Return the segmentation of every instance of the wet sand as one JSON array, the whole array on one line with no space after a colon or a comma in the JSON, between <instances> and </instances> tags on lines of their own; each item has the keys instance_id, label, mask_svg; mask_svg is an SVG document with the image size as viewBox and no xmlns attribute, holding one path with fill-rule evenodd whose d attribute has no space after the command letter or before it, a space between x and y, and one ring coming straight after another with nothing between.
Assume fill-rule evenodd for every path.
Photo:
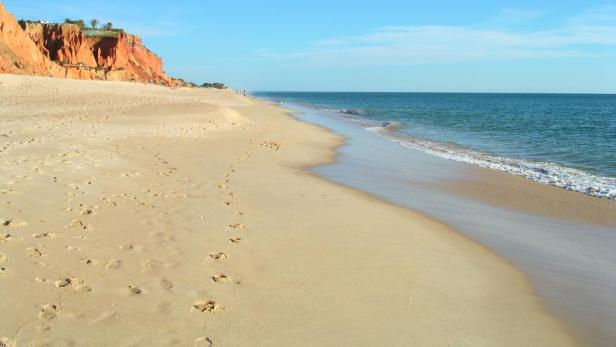
<instances>
[{"instance_id":1,"label":"wet sand","mask_svg":"<svg viewBox=\"0 0 616 347\"><path fill-rule=\"evenodd\" d=\"M302 168L332 161L343 137L296 120L283 109L234 94L230 91L177 89L127 83L79 81L0 75L0 297L0 340L4 345L181 346L411 346L571 346L580 344L560 320L547 313L524 274L486 248L423 215L323 180Z\"/></svg>"},{"instance_id":2,"label":"wet sand","mask_svg":"<svg viewBox=\"0 0 616 347\"><path fill-rule=\"evenodd\" d=\"M485 202L489 204L518 210L534 214L583 223L594 224L616 228L616 201L593 197L560 188L539 183L522 177L484 168L461 164L468 167L469 172L462 180L455 182L448 182L434 185L433 188L441 189Z\"/></svg>"}]
</instances>

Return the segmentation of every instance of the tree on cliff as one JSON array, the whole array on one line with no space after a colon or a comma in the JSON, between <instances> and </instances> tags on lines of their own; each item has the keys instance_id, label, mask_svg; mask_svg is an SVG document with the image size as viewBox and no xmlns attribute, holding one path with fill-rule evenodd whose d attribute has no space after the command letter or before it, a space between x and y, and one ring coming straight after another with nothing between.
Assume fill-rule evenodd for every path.
<instances>
[{"instance_id":1,"label":"tree on cliff","mask_svg":"<svg viewBox=\"0 0 616 347\"><path fill-rule=\"evenodd\" d=\"M103 28L105 29L103 30L110 31L113 29L113 24L111 22L107 22L109 23L105 24Z\"/></svg>"},{"instance_id":2,"label":"tree on cliff","mask_svg":"<svg viewBox=\"0 0 616 347\"><path fill-rule=\"evenodd\" d=\"M91 20L90 21L90 22L92 29L96 29L99 23L99 21L95 18Z\"/></svg>"},{"instance_id":3,"label":"tree on cliff","mask_svg":"<svg viewBox=\"0 0 616 347\"><path fill-rule=\"evenodd\" d=\"M85 26L85 22L82 20L75 20L68 18L66 18L64 22L64 23L69 24L73 24L78 25L82 30Z\"/></svg>"}]
</instances>

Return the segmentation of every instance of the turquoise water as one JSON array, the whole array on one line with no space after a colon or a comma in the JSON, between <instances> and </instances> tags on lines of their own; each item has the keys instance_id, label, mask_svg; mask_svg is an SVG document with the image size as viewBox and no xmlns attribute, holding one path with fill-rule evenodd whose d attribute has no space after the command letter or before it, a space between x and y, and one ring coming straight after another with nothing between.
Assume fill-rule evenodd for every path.
<instances>
[{"instance_id":1,"label":"turquoise water","mask_svg":"<svg viewBox=\"0 0 616 347\"><path fill-rule=\"evenodd\" d=\"M425 93L332 93L310 92L258 92L255 96L275 101L297 103L335 112L340 116L359 122L364 128L399 144L452 160L461 161L526 177L541 182L599 197L616 199L616 95L528 94Z\"/></svg>"}]
</instances>

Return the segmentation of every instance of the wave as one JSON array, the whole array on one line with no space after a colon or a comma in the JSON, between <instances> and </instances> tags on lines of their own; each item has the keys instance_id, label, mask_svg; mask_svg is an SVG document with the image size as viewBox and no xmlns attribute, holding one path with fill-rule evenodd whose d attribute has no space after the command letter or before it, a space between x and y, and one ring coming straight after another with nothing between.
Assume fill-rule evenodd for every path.
<instances>
[{"instance_id":1,"label":"wave","mask_svg":"<svg viewBox=\"0 0 616 347\"><path fill-rule=\"evenodd\" d=\"M399 129L403 127L402 123L395 121L386 121L381 124L381 128L388 131L392 131L392 132Z\"/></svg>"},{"instance_id":2,"label":"wave","mask_svg":"<svg viewBox=\"0 0 616 347\"><path fill-rule=\"evenodd\" d=\"M419 150L430 155L500 171L520 176L545 184L551 185L592 196L616 200L616 178L596 175L580 170L548 162L536 162L493 155L439 142L416 138L406 135L401 135L397 130L406 126L396 121L378 121L369 118L356 116L367 114L365 110L356 109L349 113L347 109L334 109L316 108L333 116L337 116L357 124L365 129L408 148ZM308 104L303 106L314 108L316 107ZM301 106L301 103L290 103Z\"/></svg>"},{"instance_id":3,"label":"wave","mask_svg":"<svg viewBox=\"0 0 616 347\"><path fill-rule=\"evenodd\" d=\"M337 112L349 115L362 115L366 113L366 110L360 109L342 109Z\"/></svg>"},{"instance_id":4,"label":"wave","mask_svg":"<svg viewBox=\"0 0 616 347\"><path fill-rule=\"evenodd\" d=\"M535 162L492 155L463 148L460 148L437 142L404 136L397 133L388 126L382 125L380 126L366 126L365 129L399 144L404 147L419 150L425 153L447 159L470 164L490 169L501 171L520 176L539 182L586 194L592 196L616 200L616 178L596 175L576 169L570 168L547 162Z\"/></svg>"}]
</instances>

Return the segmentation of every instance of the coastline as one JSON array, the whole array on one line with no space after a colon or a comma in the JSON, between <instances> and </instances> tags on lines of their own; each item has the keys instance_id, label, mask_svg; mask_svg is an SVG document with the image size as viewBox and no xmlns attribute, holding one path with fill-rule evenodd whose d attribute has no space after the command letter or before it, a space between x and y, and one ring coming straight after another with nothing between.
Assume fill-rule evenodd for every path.
<instances>
[{"instance_id":1,"label":"coastline","mask_svg":"<svg viewBox=\"0 0 616 347\"><path fill-rule=\"evenodd\" d=\"M2 114L5 145L0 158L8 169L3 175L1 215L5 220L0 247L4 271L0 276L0 294L14 299L0 304L0 312L11 319L0 319L0 337L9 343L39 342L44 343L246 345L441 345L564 346L580 344L557 319L547 314L524 275L486 248L422 214L381 201L366 194L321 179L303 168L332 162L343 138L322 128L295 120L288 110L226 92L185 90L110 82L87 82L1 75L0 83L6 108Z\"/></svg>"},{"instance_id":2,"label":"coastline","mask_svg":"<svg viewBox=\"0 0 616 347\"><path fill-rule=\"evenodd\" d=\"M615 201L616 186L608 150L588 148L594 143L591 136L583 136L583 125L571 130L570 140L564 140L562 134L554 139L554 143L537 139L527 133L537 130L539 136L546 136L551 130L533 128L540 120L545 122L549 117L543 113L546 107L561 107L563 115L552 126L561 130L564 119L571 116L570 122L580 122L579 115L587 112L596 121L600 121L600 114L615 99L603 98L594 103L598 95L565 97L556 95L537 97L533 105L534 95L497 94L481 93L476 94L434 93L351 93L287 92L255 92L255 96L265 99L313 109L344 121L354 123L371 132L403 147L467 165L503 172L567 190ZM503 118L520 111L524 116L519 120L511 119L492 129L488 123L495 122L495 114L487 111L499 104L508 110L498 116ZM586 158L579 148L585 148L591 155ZM538 120L527 116L533 112L538 112ZM469 118L466 122L460 122L456 115ZM476 130L465 134L464 126ZM607 135L598 130L597 138ZM524 122L529 128L519 127ZM476 117L471 117L474 111Z\"/></svg>"},{"instance_id":3,"label":"coastline","mask_svg":"<svg viewBox=\"0 0 616 347\"><path fill-rule=\"evenodd\" d=\"M483 202L488 204L541 216L608 227L616 227L616 200L594 196L537 181L515 174L455 160L438 158L454 164L462 173L458 179L424 183L428 188L457 194L463 197ZM336 111L324 111L314 108L307 104L295 103L288 103L292 106L296 105L303 109L312 110L323 113L327 117L336 118ZM254 98L276 105L278 104L268 99ZM311 123L322 127L328 131L332 130L317 123ZM419 149L406 148L411 152ZM358 121L352 119L351 124ZM344 117L339 120L347 121ZM297 113L297 109L291 113ZM388 136L383 138L389 140ZM338 152L336 156L342 155Z\"/></svg>"},{"instance_id":4,"label":"coastline","mask_svg":"<svg viewBox=\"0 0 616 347\"><path fill-rule=\"evenodd\" d=\"M312 170L326 179L351 188L367 192L387 202L406 207L447 224L470 239L484 245L501 257L505 258L529 276L536 292L552 313L565 320L585 341L597 346L611 346L616 338L611 328L616 320L612 285L616 279L608 269L616 263L616 259L609 245L616 241L614 229L609 226L609 216L598 212L608 210L610 202L599 198L592 201L604 210L590 211L586 209L572 212L572 216L558 217L560 204L572 210L571 201L582 205L590 197L517 177L485 169L447 160L409 149L377 136L357 125L323 111L295 105L291 105L301 120L323 126L350 139L338 150L340 154L335 164L317 167ZM468 189L467 182L482 184L478 169L495 176L486 181L481 193L497 200L493 203L446 188ZM541 201L556 202L555 206L541 206L544 210L531 208ZM537 198L518 210L508 199L516 199L519 204ZM535 197L544 191L545 196Z\"/></svg>"}]
</instances>

